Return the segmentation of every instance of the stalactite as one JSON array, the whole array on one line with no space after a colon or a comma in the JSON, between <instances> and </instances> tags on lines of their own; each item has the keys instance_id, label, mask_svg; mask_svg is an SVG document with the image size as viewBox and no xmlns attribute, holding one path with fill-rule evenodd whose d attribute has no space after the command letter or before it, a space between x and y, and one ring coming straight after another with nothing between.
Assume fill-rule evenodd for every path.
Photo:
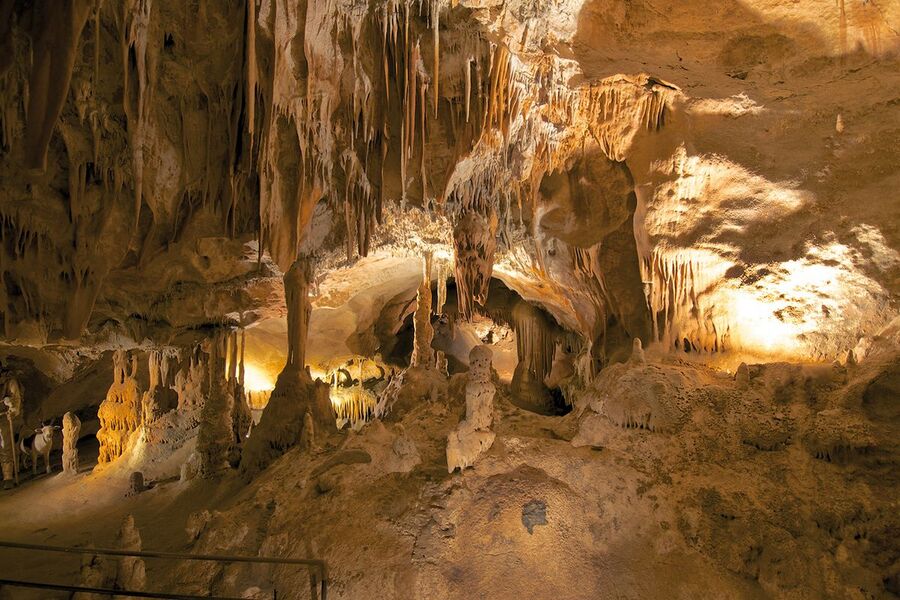
<instances>
[{"instance_id":1,"label":"stalactite","mask_svg":"<svg viewBox=\"0 0 900 600\"><path fill-rule=\"evenodd\" d=\"M431 276L432 266L432 255L429 251L425 256L423 262L423 276L417 294L417 305L414 320L414 340L411 366L427 369L433 368L435 358L434 351L431 346L434 332L431 322L432 306Z\"/></svg>"},{"instance_id":2,"label":"stalactite","mask_svg":"<svg viewBox=\"0 0 900 600\"><path fill-rule=\"evenodd\" d=\"M433 105L434 117L436 120L438 116L439 100L440 62L440 42L439 37L440 5L439 0L432 0L431 7L431 25L433 33L433 68L432 81L434 82L433 97Z\"/></svg>"},{"instance_id":3,"label":"stalactite","mask_svg":"<svg viewBox=\"0 0 900 600\"><path fill-rule=\"evenodd\" d=\"M550 325L539 311L525 301L516 305L511 314L516 336L517 352L520 362L528 371L534 375L537 381L543 381L551 371L556 348L556 338L555 333Z\"/></svg>"},{"instance_id":4,"label":"stalactite","mask_svg":"<svg viewBox=\"0 0 900 600\"><path fill-rule=\"evenodd\" d=\"M255 10L256 0L246 0L246 39L245 43L246 49L246 81L245 85L247 118L246 125L250 140L250 152L252 156L256 141L256 99L258 91L258 73L256 41L256 17Z\"/></svg>"},{"instance_id":5,"label":"stalactite","mask_svg":"<svg viewBox=\"0 0 900 600\"><path fill-rule=\"evenodd\" d=\"M37 31L32 43L32 66L29 81L29 93L24 145L25 164L28 168L42 171L46 168L47 154L52 135L68 94L80 36L90 14L92 0L71 0L58 6L47 4L37 7Z\"/></svg>"},{"instance_id":6,"label":"stalactite","mask_svg":"<svg viewBox=\"0 0 900 600\"><path fill-rule=\"evenodd\" d=\"M437 303L434 312L439 315L443 314L447 296L447 283L449 275L449 264L443 260L438 260Z\"/></svg>"},{"instance_id":7,"label":"stalactite","mask_svg":"<svg viewBox=\"0 0 900 600\"><path fill-rule=\"evenodd\" d=\"M124 5L126 15L122 18L127 30L122 51L126 82L128 78L128 52L133 49L136 59L136 68L138 80L137 99L137 115L132 114L127 83L125 87L124 105L130 126L135 195L134 226L136 233L139 223L143 194L144 148L146 131L149 117L149 103L154 75L150 71L148 63L148 35L150 27L150 18L152 7L152 0L132 0Z\"/></svg>"},{"instance_id":8,"label":"stalactite","mask_svg":"<svg viewBox=\"0 0 900 600\"><path fill-rule=\"evenodd\" d=\"M493 268L498 222L494 201L501 181L502 166L497 164L486 167L474 167L475 173L468 172L469 178L452 179L448 180L447 209L454 223L453 237L454 241L456 280L458 296L459 312L465 319L472 315L475 301L483 305L486 301Z\"/></svg>"},{"instance_id":9,"label":"stalactite","mask_svg":"<svg viewBox=\"0 0 900 600\"><path fill-rule=\"evenodd\" d=\"M727 345L728 329L705 312L704 305L697 300L715 281L715 265L707 265L699 256L673 254L655 249L649 260L641 265L647 300L651 313L654 340L672 349L692 350L708 352L722 351ZM690 346L685 347L685 339Z\"/></svg>"},{"instance_id":10,"label":"stalactite","mask_svg":"<svg viewBox=\"0 0 900 600\"><path fill-rule=\"evenodd\" d=\"M373 417L377 399L372 392L364 388L361 384L350 388L332 387L330 396L335 415L338 428L343 428L346 424L356 431Z\"/></svg>"}]
</instances>

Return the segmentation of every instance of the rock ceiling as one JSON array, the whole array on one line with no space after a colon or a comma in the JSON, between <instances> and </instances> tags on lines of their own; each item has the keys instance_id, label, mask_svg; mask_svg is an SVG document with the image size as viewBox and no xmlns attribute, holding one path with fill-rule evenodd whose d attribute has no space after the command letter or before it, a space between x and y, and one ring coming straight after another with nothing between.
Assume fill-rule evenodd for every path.
<instances>
[{"instance_id":1,"label":"rock ceiling","mask_svg":"<svg viewBox=\"0 0 900 600\"><path fill-rule=\"evenodd\" d=\"M124 339L167 343L211 324L247 325L285 312L281 278L300 253L316 257L318 283L338 276L359 288L378 275L357 265L369 253L414 257L431 250L453 263L462 313L485 301L490 277L497 277L591 343L597 361L630 349L631 338L712 354L727 350L768 358L833 359L880 330L896 315L900 278L900 209L899 4L884 0L746 1L496 0L154 0L35 2L0 1L0 278L0 308L7 341L20 345L89 345Z\"/></svg>"}]
</instances>

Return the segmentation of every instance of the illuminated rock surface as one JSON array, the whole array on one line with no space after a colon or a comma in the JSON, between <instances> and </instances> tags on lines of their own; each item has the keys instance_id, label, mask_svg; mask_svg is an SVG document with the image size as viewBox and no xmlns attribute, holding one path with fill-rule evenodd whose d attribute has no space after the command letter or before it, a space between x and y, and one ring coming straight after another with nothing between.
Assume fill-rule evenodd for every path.
<instances>
[{"instance_id":1,"label":"illuminated rock surface","mask_svg":"<svg viewBox=\"0 0 900 600\"><path fill-rule=\"evenodd\" d=\"M895 0L651 0L121 0L0 0L0 384L0 459L7 491L0 492L0 530L20 541L208 552L321 557L328 562L331 598L881 598L899 594L900 286L900 3ZM143 564L118 578L114 559L51 567L1 551L0 564L20 564L19 575L98 584L121 582L182 593L308 597L306 572L240 566ZM32 479L17 449L37 428L61 425L50 459L68 475ZM129 476L142 473L147 490L127 497Z\"/></svg>"}]
</instances>

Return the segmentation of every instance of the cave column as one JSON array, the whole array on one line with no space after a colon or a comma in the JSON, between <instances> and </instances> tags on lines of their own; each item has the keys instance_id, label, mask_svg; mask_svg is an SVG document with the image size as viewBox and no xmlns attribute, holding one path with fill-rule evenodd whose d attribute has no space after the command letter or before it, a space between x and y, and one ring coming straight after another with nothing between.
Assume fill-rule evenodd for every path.
<instances>
[{"instance_id":1,"label":"cave column","mask_svg":"<svg viewBox=\"0 0 900 600\"><path fill-rule=\"evenodd\" d=\"M245 477L253 477L268 466L276 458L299 443L311 448L314 431L326 433L336 430L334 413L331 406L328 385L318 381L313 381L309 372L305 367L305 351L312 308L309 296L309 287L313 280L312 263L308 257L299 257L284 276L285 296L288 327L288 357L284 368L280 374L258 425L254 427L243 449L241 460L241 470Z\"/></svg>"},{"instance_id":2,"label":"cave column","mask_svg":"<svg viewBox=\"0 0 900 600\"><path fill-rule=\"evenodd\" d=\"M305 365L305 350L312 307L309 298L309 289L312 278L312 266L310 260L306 257L300 257L293 264L284 276L285 300L287 308L288 338L288 355L285 370L291 369L302 370Z\"/></svg>"}]
</instances>

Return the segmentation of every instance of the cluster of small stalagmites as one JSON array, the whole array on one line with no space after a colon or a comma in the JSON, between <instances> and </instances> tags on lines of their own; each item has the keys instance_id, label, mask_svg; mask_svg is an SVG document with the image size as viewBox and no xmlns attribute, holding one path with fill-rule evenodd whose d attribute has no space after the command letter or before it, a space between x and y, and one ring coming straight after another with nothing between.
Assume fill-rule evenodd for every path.
<instances>
[{"instance_id":1,"label":"cluster of small stalagmites","mask_svg":"<svg viewBox=\"0 0 900 600\"><path fill-rule=\"evenodd\" d=\"M461 470L474 464L476 460L492 446L496 435L490 430L493 420L493 399L496 390L491 378L492 362L492 351L488 345L474 346L470 353L468 381L465 388L466 398L466 417L449 436L446 450L448 471L452 473L457 467Z\"/></svg>"},{"instance_id":2,"label":"cluster of small stalagmites","mask_svg":"<svg viewBox=\"0 0 900 600\"><path fill-rule=\"evenodd\" d=\"M100 446L98 463L107 463L121 456L128 448L130 437L139 427L141 415L141 395L137 379L137 356L131 356L130 364L125 350L117 350L114 355L114 380L98 410L100 426L97 436Z\"/></svg>"},{"instance_id":3,"label":"cluster of small stalagmites","mask_svg":"<svg viewBox=\"0 0 900 600\"><path fill-rule=\"evenodd\" d=\"M178 399L178 412L184 414L197 414L203 406L209 383L208 379L209 371L207 360L207 355L202 352L201 347L197 346L191 351L187 365L177 372L174 379L174 386Z\"/></svg>"}]
</instances>

